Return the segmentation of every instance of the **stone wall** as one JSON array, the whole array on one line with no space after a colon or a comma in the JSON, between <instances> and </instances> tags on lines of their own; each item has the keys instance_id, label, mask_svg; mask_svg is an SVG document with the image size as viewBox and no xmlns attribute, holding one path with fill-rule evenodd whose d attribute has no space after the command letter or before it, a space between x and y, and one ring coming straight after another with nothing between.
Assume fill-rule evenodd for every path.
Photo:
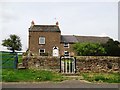
<instances>
[{"instance_id":1,"label":"stone wall","mask_svg":"<svg viewBox=\"0 0 120 90\"><path fill-rule=\"evenodd\" d=\"M89 71L96 72L112 72L117 71L117 73L120 69L119 70L120 66L120 57L116 57L102 56L79 56L81 57L77 57L76 60L76 64L77 72L91 72Z\"/></svg>"},{"instance_id":2,"label":"stone wall","mask_svg":"<svg viewBox=\"0 0 120 90\"><path fill-rule=\"evenodd\" d=\"M23 66L25 66L25 67L30 69L31 68L41 69L45 69L57 71L59 72L60 70L60 58L56 57L44 56L35 56L37 57L32 56L28 58L27 57L23 57Z\"/></svg>"},{"instance_id":3,"label":"stone wall","mask_svg":"<svg viewBox=\"0 0 120 90\"><path fill-rule=\"evenodd\" d=\"M120 57L116 57L102 56L77 56L76 59L76 71L79 72L118 72L120 69ZM23 65L27 68L33 68L44 69L53 70L59 72L60 70L60 58L58 57L52 57L48 56L50 57L46 56L42 57L43 56L32 56L28 58L27 57L23 57Z\"/></svg>"}]
</instances>

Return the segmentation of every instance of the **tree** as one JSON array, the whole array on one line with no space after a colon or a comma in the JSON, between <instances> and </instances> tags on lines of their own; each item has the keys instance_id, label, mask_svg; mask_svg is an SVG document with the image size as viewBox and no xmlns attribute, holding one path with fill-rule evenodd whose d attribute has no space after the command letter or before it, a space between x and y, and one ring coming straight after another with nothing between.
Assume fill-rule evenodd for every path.
<instances>
[{"instance_id":1,"label":"tree","mask_svg":"<svg viewBox=\"0 0 120 90\"><path fill-rule=\"evenodd\" d=\"M97 56L104 55L106 52L104 48L103 48L101 44L97 43L76 43L76 45L75 43L73 47L74 49L77 53L77 55L82 56Z\"/></svg>"},{"instance_id":2,"label":"tree","mask_svg":"<svg viewBox=\"0 0 120 90\"><path fill-rule=\"evenodd\" d=\"M106 42L108 43L103 44L103 46L105 49L107 53L106 54L106 55L111 56L120 56L120 43L117 41L112 40L114 39L110 39Z\"/></svg>"},{"instance_id":3,"label":"tree","mask_svg":"<svg viewBox=\"0 0 120 90\"><path fill-rule=\"evenodd\" d=\"M19 36L13 34L12 36L11 34L9 38L2 41L2 45L6 47L7 47L8 50L12 50L13 54L15 51L16 50L20 51L22 47L21 41Z\"/></svg>"}]
</instances>

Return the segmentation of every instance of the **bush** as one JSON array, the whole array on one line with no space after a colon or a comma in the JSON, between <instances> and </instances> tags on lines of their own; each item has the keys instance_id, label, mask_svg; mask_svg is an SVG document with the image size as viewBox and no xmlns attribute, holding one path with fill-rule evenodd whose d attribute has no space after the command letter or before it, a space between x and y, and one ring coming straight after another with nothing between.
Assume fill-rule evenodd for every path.
<instances>
[{"instance_id":1,"label":"bush","mask_svg":"<svg viewBox=\"0 0 120 90\"><path fill-rule=\"evenodd\" d=\"M74 49L77 53L78 56L96 56L105 55L106 52L102 45L98 43L76 43L76 45L75 43L73 47Z\"/></svg>"},{"instance_id":2,"label":"bush","mask_svg":"<svg viewBox=\"0 0 120 90\"><path fill-rule=\"evenodd\" d=\"M106 51L106 55L109 56L120 56L120 43L117 41L112 40L114 39L109 39L107 43L103 44L103 48L104 47Z\"/></svg>"}]
</instances>

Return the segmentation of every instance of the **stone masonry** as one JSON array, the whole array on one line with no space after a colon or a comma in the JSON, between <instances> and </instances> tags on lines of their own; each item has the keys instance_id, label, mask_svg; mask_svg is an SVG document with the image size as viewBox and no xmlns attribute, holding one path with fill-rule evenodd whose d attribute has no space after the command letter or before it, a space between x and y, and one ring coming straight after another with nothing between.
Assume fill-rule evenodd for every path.
<instances>
[{"instance_id":1,"label":"stone masonry","mask_svg":"<svg viewBox=\"0 0 120 90\"><path fill-rule=\"evenodd\" d=\"M76 68L77 73L82 72L119 72L120 70L120 57L116 57L104 56L77 56L76 59ZM32 56L28 58L24 56L23 59L23 64L25 67L31 69L29 68L40 69L44 69L51 70L59 72L60 70L60 59L59 57L43 56L45 57L41 56Z\"/></svg>"}]
</instances>

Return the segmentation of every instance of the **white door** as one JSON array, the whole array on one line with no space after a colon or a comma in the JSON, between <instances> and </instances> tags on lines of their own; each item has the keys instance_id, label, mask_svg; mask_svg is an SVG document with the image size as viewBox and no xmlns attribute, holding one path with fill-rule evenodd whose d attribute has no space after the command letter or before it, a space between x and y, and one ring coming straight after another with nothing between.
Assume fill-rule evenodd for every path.
<instances>
[{"instance_id":1,"label":"white door","mask_svg":"<svg viewBox=\"0 0 120 90\"><path fill-rule=\"evenodd\" d=\"M58 47L54 46L56 47L53 47L53 56L59 56L59 51Z\"/></svg>"}]
</instances>

